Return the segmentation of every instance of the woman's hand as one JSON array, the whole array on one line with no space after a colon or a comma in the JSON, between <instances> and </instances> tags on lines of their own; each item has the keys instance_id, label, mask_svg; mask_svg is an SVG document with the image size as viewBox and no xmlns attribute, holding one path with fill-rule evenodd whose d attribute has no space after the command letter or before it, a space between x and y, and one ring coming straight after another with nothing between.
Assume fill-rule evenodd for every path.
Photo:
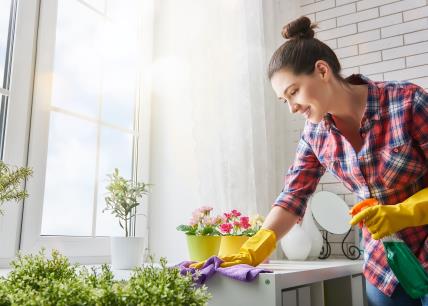
<instances>
[{"instance_id":1,"label":"woman's hand","mask_svg":"<svg viewBox=\"0 0 428 306\"><path fill-rule=\"evenodd\" d=\"M220 257L220 259L224 262L219 266L224 267L228 267L239 264L247 264L253 266L257 266L267 258L272 252L276 246L276 237L275 232L269 229L262 228L253 236L248 239L243 245L240 249L239 253L228 256ZM191 268L195 268L200 269L204 265L205 261L201 261L190 265Z\"/></svg>"},{"instance_id":2,"label":"woman's hand","mask_svg":"<svg viewBox=\"0 0 428 306\"><path fill-rule=\"evenodd\" d=\"M428 224L428 188L425 188L408 198L404 201L395 205L377 205L365 208L354 216L350 222L353 226L354 225L362 221L372 235L372 238L377 240L389 235L397 232L405 228L418 226ZM356 207L360 204L359 202Z\"/></svg>"}]
</instances>

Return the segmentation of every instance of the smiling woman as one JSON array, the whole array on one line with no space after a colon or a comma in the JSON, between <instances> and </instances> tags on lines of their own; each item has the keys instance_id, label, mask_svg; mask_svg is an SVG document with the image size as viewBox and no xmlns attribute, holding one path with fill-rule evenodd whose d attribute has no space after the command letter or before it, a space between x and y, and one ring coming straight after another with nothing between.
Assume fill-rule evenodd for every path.
<instances>
[{"instance_id":1,"label":"smiling woman","mask_svg":"<svg viewBox=\"0 0 428 306\"><path fill-rule=\"evenodd\" d=\"M409 213L400 210L401 204L414 193L426 187L428 175L425 167L413 167L413 165L427 165L427 123L428 93L418 86L407 81L395 81L375 82L362 75L354 75L344 78L340 75L340 63L331 48L314 37L313 26L309 18L303 16L286 25L282 36L287 39L272 56L269 67L269 77L277 97L288 100L291 113L299 113L305 117L306 122L298 144L294 162L285 176L284 187L264 225L268 229L273 229L279 237L286 234L293 220L287 222L285 215L303 216L309 195L313 194L322 175L328 170L341 180L346 187L363 199L371 197L376 198L388 214L376 219L373 214L364 217L366 223L363 229L365 254L364 274L368 283L368 299L375 305L386 305L379 300L393 299L390 305L411 305L420 303L415 297L425 300L425 290L420 290L416 295L408 290L412 286L405 286L387 263L385 249L379 241L373 226L384 219L395 220L395 211L404 220ZM396 229L398 236L405 241L422 265L426 266L427 249L421 246L427 241L428 227L409 222L404 226ZM416 214L411 214L410 220L417 220Z\"/></svg>"}]
</instances>

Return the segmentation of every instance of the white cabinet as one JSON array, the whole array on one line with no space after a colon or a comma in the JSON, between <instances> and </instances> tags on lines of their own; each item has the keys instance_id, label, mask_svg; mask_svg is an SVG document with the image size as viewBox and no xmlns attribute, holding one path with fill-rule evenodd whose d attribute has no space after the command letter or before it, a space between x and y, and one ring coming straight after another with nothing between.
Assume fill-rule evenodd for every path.
<instances>
[{"instance_id":1,"label":"white cabinet","mask_svg":"<svg viewBox=\"0 0 428 306\"><path fill-rule=\"evenodd\" d=\"M297 289L290 289L288 290L284 290L282 293L282 301L283 301L282 305L285 306L298 306L298 300L297 302L298 297L297 293Z\"/></svg>"},{"instance_id":2,"label":"white cabinet","mask_svg":"<svg viewBox=\"0 0 428 306\"><path fill-rule=\"evenodd\" d=\"M261 273L258 278L251 282L244 282L233 280L217 274L207 282L208 290L213 296L208 305L215 306L236 305L289 306L366 306L365 291L362 274L362 261L334 260L323 260L321 261L273 261L269 264L260 265L261 267L275 271L272 273Z\"/></svg>"},{"instance_id":3,"label":"white cabinet","mask_svg":"<svg viewBox=\"0 0 428 306\"><path fill-rule=\"evenodd\" d=\"M302 287L284 290L282 292L282 306L311 306L311 290L310 286L304 286Z\"/></svg>"}]
</instances>

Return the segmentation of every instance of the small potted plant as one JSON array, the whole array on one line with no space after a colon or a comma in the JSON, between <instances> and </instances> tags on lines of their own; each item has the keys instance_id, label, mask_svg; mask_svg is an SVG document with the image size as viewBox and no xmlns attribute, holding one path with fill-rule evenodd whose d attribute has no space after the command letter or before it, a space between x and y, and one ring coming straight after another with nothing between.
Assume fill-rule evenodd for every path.
<instances>
[{"instance_id":1,"label":"small potted plant","mask_svg":"<svg viewBox=\"0 0 428 306\"><path fill-rule=\"evenodd\" d=\"M218 227L222 220L221 216L211 217L212 207L204 206L193 211L192 216L188 224L184 225L184 224L178 226L176 230L183 231L186 235L186 236L190 260L195 261L201 261L218 254L221 240L220 231L219 233Z\"/></svg>"},{"instance_id":2,"label":"small potted plant","mask_svg":"<svg viewBox=\"0 0 428 306\"><path fill-rule=\"evenodd\" d=\"M111 237L111 260L113 269L131 269L141 264L143 256L144 241L144 237L135 237L130 232L130 226L136 215L136 207L141 204L141 197L148 194L150 185L143 182L135 182L124 178L119 174L119 170L116 168L113 173L108 175L110 182L107 188L108 194L105 198L106 206L103 211L109 211L119 219L119 224L124 230L125 237Z\"/></svg>"},{"instance_id":3,"label":"small potted plant","mask_svg":"<svg viewBox=\"0 0 428 306\"><path fill-rule=\"evenodd\" d=\"M4 202L10 201L14 201L18 202L21 200L25 199L28 195L26 191L22 189L22 184L28 177L32 175L32 169L24 167L12 167L6 164L2 161L0 161L0 215L4 214L1 208Z\"/></svg>"},{"instance_id":4,"label":"small potted plant","mask_svg":"<svg viewBox=\"0 0 428 306\"><path fill-rule=\"evenodd\" d=\"M220 257L234 254L238 253L240 248L245 242L248 238L256 234L261 227L263 223L264 219L259 215L254 215L251 219L247 216L243 216L240 212L235 209L234 210L224 213L223 221L219 227L222 234L221 243L219 253Z\"/></svg>"}]
</instances>

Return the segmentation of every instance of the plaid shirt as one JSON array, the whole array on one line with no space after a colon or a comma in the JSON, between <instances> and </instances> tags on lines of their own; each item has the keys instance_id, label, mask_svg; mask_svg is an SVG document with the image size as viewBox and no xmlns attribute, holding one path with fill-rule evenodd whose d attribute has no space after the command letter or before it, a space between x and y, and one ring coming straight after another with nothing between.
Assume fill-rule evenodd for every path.
<instances>
[{"instance_id":1,"label":"plaid shirt","mask_svg":"<svg viewBox=\"0 0 428 306\"><path fill-rule=\"evenodd\" d=\"M280 206L303 218L307 200L314 191L322 175L327 170L340 180L350 190L355 193L360 200L372 197L385 205L394 205L404 200L428 185L427 161L428 157L428 93L418 86L407 82L374 82L361 75L352 75L350 80L368 84L368 99L365 113L361 121L360 134L363 139L363 145L358 153L335 126L330 113L318 124L306 122L297 150L295 161L286 174L284 188L273 205ZM372 239L370 234L364 226L363 237L365 247L364 258L364 276L374 285L388 296L392 294L398 282L387 263L382 241ZM428 225L403 229L396 234L404 240L425 268L428 269Z\"/></svg>"}]
</instances>

